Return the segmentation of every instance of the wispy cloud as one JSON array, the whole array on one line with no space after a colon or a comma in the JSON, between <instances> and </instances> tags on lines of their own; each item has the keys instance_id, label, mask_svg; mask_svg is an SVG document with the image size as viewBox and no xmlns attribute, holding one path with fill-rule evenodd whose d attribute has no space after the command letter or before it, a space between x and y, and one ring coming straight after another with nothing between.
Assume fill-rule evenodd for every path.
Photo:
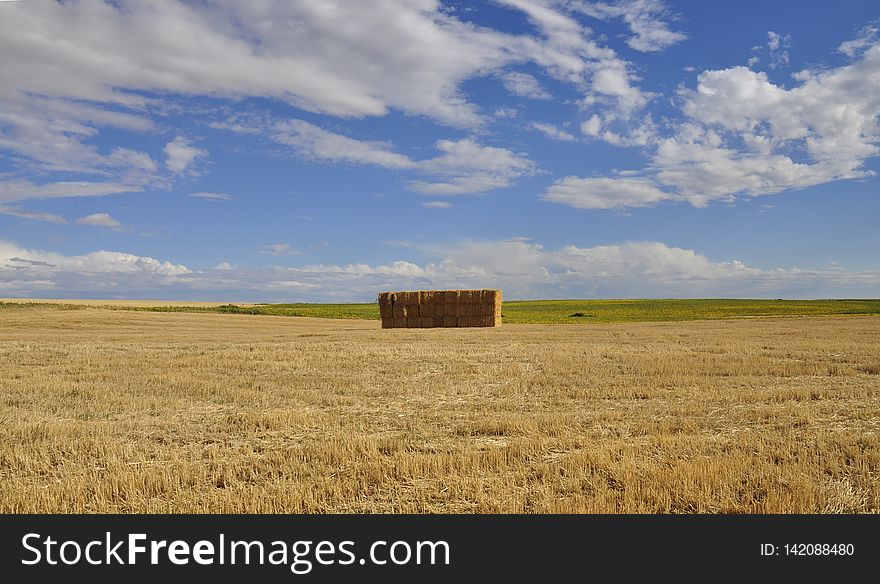
<instances>
[{"instance_id":1,"label":"wispy cloud","mask_svg":"<svg viewBox=\"0 0 880 584\"><path fill-rule=\"evenodd\" d=\"M573 3L576 8L589 16L603 20L618 18L622 19L629 27L632 34L627 40L627 44L634 50L645 52L655 52L663 50L688 38L684 33L671 30L668 21L671 17L669 9L663 0L619 0L615 2L599 2L577 1Z\"/></svg>"},{"instance_id":2,"label":"wispy cloud","mask_svg":"<svg viewBox=\"0 0 880 584\"><path fill-rule=\"evenodd\" d=\"M275 256L288 256L301 254L302 253L286 243L274 243L262 247L260 253Z\"/></svg>"},{"instance_id":3,"label":"wispy cloud","mask_svg":"<svg viewBox=\"0 0 880 584\"><path fill-rule=\"evenodd\" d=\"M21 218L60 224L66 223L65 218L59 215L50 213L30 211L30 210L14 207L0 205L0 214L4 214Z\"/></svg>"},{"instance_id":4,"label":"wispy cloud","mask_svg":"<svg viewBox=\"0 0 880 584\"><path fill-rule=\"evenodd\" d=\"M82 181L62 181L37 184L27 180L16 179L18 180L0 180L0 202L21 201L31 199L47 199L73 197L96 197L122 193L143 191L143 187L139 186L115 183L90 182Z\"/></svg>"},{"instance_id":5,"label":"wispy cloud","mask_svg":"<svg viewBox=\"0 0 880 584\"><path fill-rule=\"evenodd\" d=\"M576 139L574 135L551 124L540 122L533 122L531 125L532 128L540 132L549 138L562 141L575 141Z\"/></svg>"},{"instance_id":6,"label":"wispy cloud","mask_svg":"<svg viewBox=\"0 0 880 584\"><path fill-rule=\"evenodd\" d=\"M588 209L608 209L651 206L675 197L659 189L649 180L637 178L584 178L570 176L559 180L549 187L542 196L543 200L565 204L575 208Z\"/></svg>"},{"instance_id":7,"label":"wispy cloud","mask_svg":"<svg viewBox=\"0 0 880 584\"><path fill-rule=\"evenodd\" d=\"M510 72L505 74L501 77L504 87L511 93L517 96L533 99L544 100L549 100L552 96L542 87L537 79L533 76L525 73L517 72Z\"/></svg>"},{"instance_id":8,"label":"wispy cloud","mask_svg":"<svg viewBox=\"0 0 880 584\"><path fill-rule=\"evenodd\" d=\"M196 192L188 194L189 197L193 197L211 201L229 201L235 199L236 197L232 195L224 193L208 192Z\"/></svg>"},{"instance_id":9,"label":"wispy cloud","mask_svg":"<svg viewBox=\"0 0 880 584\"><path fill-rule=\"evenodd\" d=\"M838 47L838 51L851 58L854 58L867 49L877 44L880 39L880 19L866 25L861 29L856 37L850 40L844 42Z\"/></svg>"},{"instance_id":10,"label":"wispy cloud","mask_svg":"<svg viewBox=\"0 0 880 584\"><path fill-rule=\"evenodd\" d=\"M405 170L436 177L440 180L412 180L407 183L410 189L420 194L437 195L453 195L476 194L510 186L517 178L533 174L536 170L536 164L523 154L503 148L482 145L473 138L466 138L459 140L440 140L434 145L440 154L432 158L416 160L394 151L393 145L386 142L364 141L325 130L301 120L290 120L274 124L274 140L292 146L297 154L308 159L326 162L342 162L377 166L398 170Z\"/></svg>"},{"instance_id":11,"label":"wispy cloud","mask_svg":"<svg viewBox=\"0 0 880 584\"><path fill-rule=\"evenodd\" d=\"M75 222L80 225L107 228L117 230L122 229L122 223L115 219L109 213L95 213L82 217Z\"/></svg>"}]
</instances>

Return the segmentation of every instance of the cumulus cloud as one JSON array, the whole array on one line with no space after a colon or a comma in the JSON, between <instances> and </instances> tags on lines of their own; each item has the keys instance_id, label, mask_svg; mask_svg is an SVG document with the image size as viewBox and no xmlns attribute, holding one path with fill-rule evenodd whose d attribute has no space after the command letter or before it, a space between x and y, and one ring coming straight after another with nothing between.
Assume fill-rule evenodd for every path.
<instances>
[{"instance_id":1,"label":"cumulus cloud","mask_svg":"<svg viewBox=\"0 0 880 584\"><path fill-rule=\"evenodd\" d=\"M716 261L689 249L673 247L657 242L636 242L588 247L570 245L551 250L524 237L500 241L468 241L446 246L409 247L426 258L421 261L401 260L375 265L356 263L254 268L233 265L225 262L204 270L124 253L102 251L73 256L22 248L13 243L0 240L0 288L6 295L111 298L187 298L247 301L373 301L379 290L402 288L449 288L500 287L508 298L673 297L865 297L880 284L880 272L855 272L836 266L819 270L796 268L757 269L734 259Z\"/></svg>"},{"instance_id":2,"label":"cumulus cloud","mask_svg":"<svg viewBox=\"0 0 880 584\"><path fill-rule=\"evenodd\" d=\"M817 71L801 71L795 75L796 86L788 88L773 83L765 73L741 67L704 71L698 76L696 88L682 88L678 94L684 119L674 125L671 135L662 138L655 130L646 131L644 144L654 146L650 163L643 174L660 188L696 206L703 206L715 200L729 200L741 195L752 197L812 186L839 180L871 177L874 173L865 167L866 161L880 154L880 94L875 90L880 84L880 43L875 43L850 64ZM595 114L580 125L585 136L605 133L603 120ZM635 196L630 188L620 185L619 192L621 205L650 203L650 198ZM556 199L569 204L582 199L570 196ZM655 203L671 197L657 197Z\"/></svg>"},{"instance_id":3,"label":"cumulus cloud","mask_svg":"<svg viewBox=\"0 0 880 584\"><path fill-rule=\"evenodd\" d=\"M667 21L670 17L669 9L663 0L620 0L616 2L574 2L578 10L587 15L598 19L605 20L620 18L628 25L632 34L626 42L632 49L643 52L655 52L664 50L673 45L686 40L687 36L683 33L671 30Z\"/></svg>"},{"instance_id":4,"label":"cumulus cloud","mask_svg":"<svg viewBox=\"0 0 880 584\"><path fill-rule=\"evenodd\" d=\"M799 86L786 89L771 82L766 74L741 67L703 72L699 77L696 89L682 91L684 113L695 123L683 125L676 136L661 142L654 160L661 181L696 199L721 197L738 193L762 195L844 179L870 176L863 167L865 160L878 155L880 99L875 89L880 81L880 45L874 45L859 62L819 72L804 71L798 74ZM792 154L795 150L806 154L796 161Z\"/></svg>"},{"instance_id":5,"label":"cumulus cloud","mask_svg":"<svg viewBox=\"0 0 880 584\"><path fill-rule=\"evenodd\" d=\"M584 178L570 176L559 180L549 187L542 196L543 200L565 204L576 208L587 209L604 209L651 206L674 197L659 189L648 180L636 178Z\"/></svg>"},{"instance_id":6,"label":"cumulus cloud","mask_svg":"<svg viewBox=\"0 0 880 584\"><path fill-rule=\"evenodd\" d=\"M11 242L0 240L0 287L7 295L24 296L35 296L44 295L72 298L104 297L137 298L162 296L162 292L177 283L179 279L191 272L185 266L157 260L153 258L118 252L100 251L71 256L47 251L25 249Z\"/></svg>"},{"instance_id":7,"label":"cumulus cloud","mask_svg":"<svg viewBox=\"0 0 880 584\"><path fill-rule=\"evenodd\" d=\"M108 228L117 230L122 227L122 223L115 219L109 213L95 213L82 217L75 222L80 225Z\"/></svg>"},{"instance_id":8,"label":"cumulus cloud","mask_svg":"<svg viewBox=\"0 0 880 584\"><path fill-rule=\"evenodd\" d=\"M530 127L544 134L547 137L555 140L566 141L574 141L575 137L570 133L555 126L554 125L540 122L533 122Z\"/></svg>"},{"instance_id":9,"label":"cumulus cloud","mask_svg":"<svg viewBox=\"0 0 880 584\"><path fill-rule=\"evenodd\" d=\"M451 208L452 204L448 202L444 201L430 201L426 202L422 202L422 206L428 208L435 208L442 209Z\"/></svg>"},{"instance_id":10,"label":"cumulus cloud","mask_svg":"<svg viewBox=\"0 0 880 584\"><path fill-rule=\"evenodd\" d=\"M177 174L189 173L190 174L196 174L193 166L197 159L203 159L208 157L208 151L194 146L191 141L181 136L177 136L175 139L167 143L163 149L163 151L166 157L165 164L168 169Z\"/></svg>"}]
</instances>

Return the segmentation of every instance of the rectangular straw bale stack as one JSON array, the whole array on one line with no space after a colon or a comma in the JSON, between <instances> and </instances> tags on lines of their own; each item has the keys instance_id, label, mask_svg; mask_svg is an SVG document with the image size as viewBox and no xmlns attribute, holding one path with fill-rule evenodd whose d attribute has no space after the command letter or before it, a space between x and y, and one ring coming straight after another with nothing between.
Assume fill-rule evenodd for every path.
<instances>
[{"instance_id":1,"label":"rectangular straw bale stack","mask_svg":"<svg viewBox=\"0 0 880 584\"><path fill-rule=\"evenodd\" d=\"M434 290L389 292L380 293L378 299L383 328L477 327L493 327L501 325L501 311L502 295L501 290L491 289L481 290Z\"/></svg>"}]
</instances>

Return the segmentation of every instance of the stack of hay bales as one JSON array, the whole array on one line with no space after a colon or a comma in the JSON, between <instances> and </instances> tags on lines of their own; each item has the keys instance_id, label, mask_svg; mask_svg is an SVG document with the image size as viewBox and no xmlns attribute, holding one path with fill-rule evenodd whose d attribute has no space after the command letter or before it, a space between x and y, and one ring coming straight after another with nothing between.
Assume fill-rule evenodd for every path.
<instances>
[{"instance_id":1,"label":"stack of hay bales","mask_svg":"<svg viewBox=\"0 0 880 584\"><path fill-rule=\"evenodd\" d=\"M384 292L379 294L378 299L383 328L475 327L493 327L501 325L502 291L494 289L462 290Z\"/></svg>"}]
</instances>

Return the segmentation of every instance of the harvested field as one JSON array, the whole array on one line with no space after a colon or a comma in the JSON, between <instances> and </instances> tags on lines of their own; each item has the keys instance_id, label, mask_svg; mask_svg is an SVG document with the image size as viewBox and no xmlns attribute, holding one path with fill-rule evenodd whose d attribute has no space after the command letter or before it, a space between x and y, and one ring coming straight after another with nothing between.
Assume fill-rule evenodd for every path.
<instances>
[{"instance_id":1,"label":"harvested field","mask_svg":"<svg viewBox=\"0 0 880 584\"><path fill-rule=\"evenodd\" d=\"M810 513L879 512L880 503L880 316L862 316L560 326L520 325L497 328L382 330L378 321L187 313L137 312L89 308L70 310L21 307L0 313L0 512L631 512Z\"/></svg>"}]
</instances>

